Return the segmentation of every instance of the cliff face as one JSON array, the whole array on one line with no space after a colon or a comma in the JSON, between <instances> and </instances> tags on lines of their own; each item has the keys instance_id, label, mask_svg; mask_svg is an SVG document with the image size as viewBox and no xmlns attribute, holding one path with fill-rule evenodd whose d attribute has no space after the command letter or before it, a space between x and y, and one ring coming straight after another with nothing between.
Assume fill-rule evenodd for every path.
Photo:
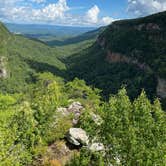
<instances>
[{"instance_id":1,"label":"cliff face","mask_svg":"<svg viewBox=\"0 0 166 166\"><path fill-rule=\"evenodd\" d=\"M136 65L139 69L146 71L149 71L150 73L151 69L147 64L138 62L138 60L133 58L128 57L119 53L115 53L110 51L109 49L107 52L107 55L106 60L111 63L118 63L120 62L130 64Z\"/></svg>"},{"instance_id":2,"label":"cliff face","mask_svg":"<svg viewBox=\"0 0 166 166\"><path fill-rule=\"evenodd\" d=\"M113 23L109 26L107 28L98 38L97 42L102 48L102 49L106 51L106 60L110 63L123 63L132 64L144 71L154 73L156 80L158 83L156 90L157 95L162 98L166 98L166 58L166 12L162 12L157 14L142 18L137 19L129 20L118 21Z\"/></svg>"},{"instance_id":3,"label":"cliff face","mask_svg":"<svg viewBox=\"0 0 166 166\"><path fill-rule=\"evenodd\" d=\"M158 78L158 82L157 91L158 96L162 98L166 98L166 80L161 78Z\"/></svg>"},{"instance_id":4,"label":"cliff face","mask_svg":"<svg viewBox=\"0 0 166 166\"><path fill-rule=\"evenodd\" d=\"M119 53L114 53L109 50L108 49L107 54L106 60L110 63L124 63L136 65L140 70L143 70L147 72L153 72L149 66L144 63L137 62L139 61L135 59L135 60L129 57L123 55ZM158 85L157 83L156 93L157 91L157 96L161 97L162 98L166 98L166 80L162 78L159 77L157 81Z\"/></svg>"},{"instance_id":5,"label":"cliff face","mask_svg":"<svg viewBox=\"0 0 166 166\"><path fill-rule=\"evenodd\" d=\"M6 58L4 57L0 57L0 78L7 78L7 70L5 64L6 59L5 61Z\"/></svg>"}]
</instances>

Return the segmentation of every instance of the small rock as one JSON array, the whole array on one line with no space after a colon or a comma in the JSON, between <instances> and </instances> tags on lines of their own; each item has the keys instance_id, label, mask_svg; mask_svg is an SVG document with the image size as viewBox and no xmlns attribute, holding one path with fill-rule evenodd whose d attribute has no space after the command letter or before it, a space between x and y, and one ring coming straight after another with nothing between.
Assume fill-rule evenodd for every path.
<instances>
[{"instance_id":1,"label":"small rock","mask_svg":"<svg viewBox=\"0 0 166 166\"><path fill-rule=\"evenodd\" d=\"M104 151L105 149L104 145L101 143L92 143L90 147L88 148L92 151L95 152Z\"/></svg>"},{"instance_id":2,"label":"small rock","mask_svg":"<svg viewBox=\"0 0 166 166\"><path fill-rule=\"evenodd\" d=\"M68 111L73 113L80 112L83 108L82 104L79 102L74 102L68 107Z\"/></svg>"},{"instance_id":3,"label":"small rock","mask_svg":"<svg viewBox=\"0 0 166 166\"><path fill-rule=\"evenodd\" d=\"M98 125L101 125L103 121L101 117L100 116L93 113L91 113L92 120Z\"/></svg>"},{"instance_id":4,"label":"small rock","mask_svg":"<svg viewBox=\"0 0 166 166\"><path fill-rule=\"evenodd\" d=\"M89 141L88 137L86 133L83 129L79 128L70 128L68 133L67 134L67 140L72 144L77 146L84 145L88 145Z\"/></svg>"},{"instance_id":5,"label":"small rock","mask_svg":"<svg viewBox=\"0 0 166 166\"><path fill-rule=\"evenodd\" d=\"M73 126L74 126L78 124L78 120L77 119L73 119L72 122Z\"/></svg>"},{"instance_id":6,"label":"small rock","mask_svg":"<svg viewBox=\"0 0 166 166\"><path fill-rule=\"evenodd\" d=\"M0 69L0 78L6 78L7 76L7 72L5 68L1 68L3 69Z\"/></svg>"}]
</instances>

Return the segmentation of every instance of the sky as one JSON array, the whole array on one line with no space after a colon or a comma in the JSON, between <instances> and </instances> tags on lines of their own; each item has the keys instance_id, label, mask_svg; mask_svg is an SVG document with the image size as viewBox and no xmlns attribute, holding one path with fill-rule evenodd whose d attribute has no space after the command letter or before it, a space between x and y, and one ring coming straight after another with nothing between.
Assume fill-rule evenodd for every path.
<instances>
[{"instance_id":1,"label":"sky","mask_svg":"<svg viewBox=\"0 0 166 166\"><path fill-rule=\"evenodd\" d=\"M0 0L0 21L7 22L17 23L32 24L49 24L56 25L79 26L100 26L107 25L111 23L116 20L130 18L134 18L148 15L166 10L166 0Z\"/></svg>"}]
</instances>

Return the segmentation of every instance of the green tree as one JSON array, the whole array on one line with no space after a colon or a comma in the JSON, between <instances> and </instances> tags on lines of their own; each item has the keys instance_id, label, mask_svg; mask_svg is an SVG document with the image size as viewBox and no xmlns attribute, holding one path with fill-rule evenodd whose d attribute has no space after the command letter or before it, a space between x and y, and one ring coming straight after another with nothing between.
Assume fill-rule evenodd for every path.
<instances>
[{"instance_id":1,"label":"green tree","mask_svg":"<svg viewBox=\"0 0 166 166\"><path fill-rule=\"evenodd\" d=\"M118 94L110 98L109 105L106 105L103 110L104 112L104 122L102 125L101 136L104 142L108 147L107 156L107 162L116 164L120 161L121 165L139 165L143 166L164 165L165 161L165 154L166 142L165 137L166 133L165 120L165 112L163 112L157 99L152 105L147 98L144 91L141 94L132 104L127 96L125 89L121 89Z\"/></svg>"},{"instance_id":2,"label":"green tree","mask_svg":"<svg viewBox=\"0 0 166 166\"><path fill-rule=\"evenodd\" d=\"M72 81L67 83L66 86L65 91L68 95L68 98L71 99L76 99L80 101L85 105L86 105L87 108L91 109L95 109L99 108L100 100L101 99L100 94L101 91L99 89L88 87L90 86L87 86L84 80L80 80L77 78L76 78Z\"/></svg>"}]
</instances>

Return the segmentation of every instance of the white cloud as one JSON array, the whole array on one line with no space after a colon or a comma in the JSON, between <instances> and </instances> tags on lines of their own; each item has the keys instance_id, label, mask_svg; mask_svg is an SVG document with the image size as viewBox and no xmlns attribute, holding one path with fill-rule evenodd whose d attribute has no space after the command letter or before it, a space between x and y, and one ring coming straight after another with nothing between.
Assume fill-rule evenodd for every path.
<instances>
[{"instance_id":1,"label":"white cloud","mask_svg":"<svg viewBox=\"0 0 166 166\"><path fill-rule=\"evenodd\" d=\"M127 8L128 12L129 12L137 16L142 16L154 13L160 12L166 10L166 0L128 0L128 10Z\"/></svg>"},{"instance_id":2,"label":"white cloud","mask_svg":"<svg viewBox=\"0 0 166 166\"><path fill-rule=\"evenodd\" d=\"M95 5L90 9L89 9L86 15L86 18L89 23L97 23L98 22L98 18L100 11L100 10L97 5Z\"/></svg>"},{"instance_id":3,"label":"white cloud","mask_svg":"<svg viewBox=\"0 0 166 166\"><path fill-rule=\"evenodd\" d=\"M22 6L16 5L16 1L17 3L19 2L15 0L15 2L14 2L11 0L11 2L12 2L10 6L3 4L4 7L0 10L2 14L7 20L12 21L21 21L25 22L38 21L40 22L45 21L54 21L57 19L63 18L65 12L69 10L69 8L67 5L66 0L59 0L57 3L49 4L48 5L43 7L43 8L36 9L31 7L29 3L29 5ZM34 0L36 1L41 2L41 0ZM9 1L10 1L10 0L6 0Z\"/></svg>"},{"instance_id":4,"label":"white cloud","mask_svg":"<svg viewBox=\"0 0 166 166\"><path fill-rule=\"evenodd\" d=\"M45 0L31 0L32 2L37 3L43 3L47 1Z\"/></svg>"},{"instance_id":5,"label":"white cloud","mask_svg":"<svg viewBox=\"0 0 166 166\"><path fill-rule=\"evenodd\" d=\"M113 20L113 19L107 16L103 17L100 17L100 11L99 6L95 5L88 10L85 14L81 15L72 14L72 7L68 7L67 0L58 0L58 2L54 3L44 3L48 1L46 0L6 0L2 1L0 0L0 18L3 18L4 21L12 22L27 23L37 23L58 24L65 25L86 26L98 26L110 24ZM37 8L33 6L33 2L34 3L40 4Z\"/></svg>"},{"instance_id":6,"label":"white cloud","mask_svg":"<svg viewBox=\"0 0 166 166\"><path fill-rule=\"evenodd\" d=\"M102 19L102 23L105 25L107 25L113 22L114 21L116 21L112 18L107 16L108 17L103 17Z\"/></svg>"},{"instance_id":7,"label":"white cloud","mask_svg":"<svg viewBox=\"0 0 166 166\"><path fill-rule=\"evenodd\" d=\"M85 23L95 25L95 24L100 25L107 25L113 22L114 20L114 19L108 16L101 18L99 18L100 10L98 6L96 5L95 5L90 9L88 10L84 19L84 21Z\"/></svg>"},{"instance_id":8,"label":"white cloud","mask_svg":"<svg viewBox=\"0 0 166 166\"><path fill-rule=\"evenodd\" d=\"M56 20L58 18L62 18L64 17L64 13L69 10L69 7L67 5L65 0L59 0L59 2L55 4L50 4L42 9L37 9L39 10L34 9L32 13L32 16L35 18L33 19L38 18L42 20L44 19L45 20Z\"/></svg>"}]
</instances>

